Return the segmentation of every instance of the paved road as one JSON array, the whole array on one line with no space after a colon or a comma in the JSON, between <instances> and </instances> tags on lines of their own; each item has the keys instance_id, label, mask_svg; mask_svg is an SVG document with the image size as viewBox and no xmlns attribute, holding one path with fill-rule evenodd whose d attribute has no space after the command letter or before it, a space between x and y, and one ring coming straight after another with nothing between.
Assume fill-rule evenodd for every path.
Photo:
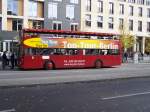
<instances>
[{"instance_id":1,"label":"paved road","mask_svg":"<svg viewBox=\"0 0 150 112\"><path fill-rule=\"evenodd\" d=\"M43 84L51 84L69 82L88 81L95 80L114 79L118 78L137 77L150 76L150 64L148 63L144 64L124 64L121 66L116 67L112 68L94 69L78 69L52 70L45 71L45 70L20 71L16 70L4 70L6 71L0 70L0 86L7 86L20 85L24 85Z\"/></svg>"},{"instance_id":2,"label":"paved road","mask_svg":"<svg viewBox=\"0 0 150 112\"><path fill-rule=\"evenodd\" d=\"M17 87L0 87L0 112L149 112L150 110L150 78L131 78L133 79L128 79L122 80L124 79L111 80L87 82L66 83L64 84L61 83L57 84L39 86Z\"/></svg>"}]
</instances>

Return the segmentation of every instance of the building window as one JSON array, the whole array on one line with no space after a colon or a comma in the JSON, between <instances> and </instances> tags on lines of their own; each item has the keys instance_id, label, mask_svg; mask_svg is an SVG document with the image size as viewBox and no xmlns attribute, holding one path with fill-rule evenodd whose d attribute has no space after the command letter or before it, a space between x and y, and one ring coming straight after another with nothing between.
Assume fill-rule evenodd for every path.
<instances>
[{"instance_id":1,"label":"building window","mask_svg":"<svg viewBox=\"0 0 150 112\"><path fill-rule=\"evenodd\" d=\"M114 25L114 23L113 25L114 19L111 17L109 17L108 27L109 29L113 29Z\"/></svg>"},{"instance_id":2,"label":"building window","mask_svg":"<svg viewBox=\"0 0 150 112\"><path fill-rule=\"evenodd\" d=\"M78 31L78 23L71 23L70 27L71 31Z\"/></svg>"},{"instance_id":3,"label":"building window","mask_svg":"<svg viewBox=\"0 0 150 112\"><path fill-rule=\"evenodd\" d=\"M0 17L0 30L2 30L2 19Z\"/></svg>"},{"instance_id":4,"label":"building window","mask_svg":"<svg viewBox=\"0 0 150 112\"><path fill-rule=\"evenodd\" d=\"M70 0L70 3L77 4L78 4L78 0Z\"/></svg>"},{"instance_id":5,"label":"building window","mask_svg":"<svg viewBox=\"0 0 150 112\"><path fill-rule=\"evenodd\" d=\"M63 0L53 0L56 1L61 2Z\"/></svg>"},{"instance_id":6,"label":"building window","mask_svg":"<svg viewBox=\"0 0 150 112\"><path fill-rule=\"evenodd\" d=\"M12 22L12 29L13 31L17 31L22 30L22 27L23 21L19 19L14 19Z\"/></svg>"},{"instance_id":7,"label":"building window","mask_svg":"<svg viewBox=\"0 0 150 112\"><path fill-rule=\"evenodd\" d=\"M129 3L135 3L135 0L128 0Z\"/></svg>"},{"instance_id":8,"label":"building window","mask_svg":"<svg viewBox=\"0 0 150 112\"><path fill-rule=\"evenodd\" d=\"M119 12L122 16L124 13L124 4L120 4L120 8Z\"/></svg>"},{"instance_id":9,"label":"building window","mask_svg":"<svg viewBox=\"0 0 150 112\"><path fill-rule=\"evenodd\" d=\"M7 3L7 14L10 15L18 15L18 0L8 0Z\"/></svg>"},{"instance_id":10,"label":"building window","mask_svg":"<svg viewBox=\"0 0 150 112\"><path fill-rule=\"evenodd\" d=\"M124 19L123 18L119 18L119 29L121 29L122 30L124 26Z\"/></svg>"},{"instance_id":11,"label":"building window","mask_svg":"<svg viewBox=\"0 0 150 112\"><path fill-rule=\"evenodd\" d=\"M129 15L132 16L133 16L133 14L134 8L133 10L134 7L133 6L129 6Z\"/></svg>"},{"instance_id":12,"label":"building window","mask_svg":"<svg viewBox=\"0 0 150 112\"><path fill-rule=\"evenodd\" d=\"M89 11L90 13L91 9L91 0L86 0L86 11Z\"/></svg>"},{"instance_id":13,"label":"building window","mask_svg":"<svg viewBox=\"0 0 150 112\"><path fill-rule=\"evenodd\" d=\"M98 28L102 28L103 26L103 17L102 16L98 16L97 25Z\"/></svg>"},{"instance_id":14,"label":"building window","mask_svg":"<svg viewBox=\"0 0 150 112\"><path fill-rule=\"evenodd\" d=\"M2 14L2 0L0 0L0 14Z\"/></svg>"},{"instance_id":15,"label":"building window","mask_svg":"<svg viewBox=\"0 0 150 112\"><path fill-rule=\"evenodd\" d=\"M62 28L62 23L60 22L53 22L53 30L61 30Z\"/></svg>"},{"instance_id":16,"label":"building window","mask_svg":"<svg viewBox=\"0 0 150 112\"><path fill-rule=\"evenodd\" d=\"M69 19L74 19L74 5L67 5L66 8L66 18Z\"/></svg>"},{"instance_id":17,"label":"building window","mask_svg":"<svg viewBox=\"0 0 150 112\"><path fill-rule=\"evenodd\" d=\"M141 32L142 32L142 21L138 21L138 31Z\"/></svg>"},{"instance_id":18,"label":"building window","mask_svg":"<svg viewBox=\"0 0 150 112\"><path fill-rule=\"evenodd\" d=\"M133 20L129 20L129 30L132 31L133 31Z\"/></svg>"},{"instance_id":19,"label":"building window","mask_svg":"<svg viewBox=\"0 0 150 112\"><path fill-rule=\"evenodd\" d=\"M150 5L150 0L146 0L146 5Z\"/></svg>"},{"instance_id":20,"label":"building window","mask_svg":"<svg viewBox=\"0 0 150 112\"><path fill-rule=\"evenodd\" d=\"M3 43L4 42L0 41L0 52L4 51L3 50Z\"/></svg>"},{"instance_id":21,"label":"building window","mask_svg":"<svg viewBox=\"0 0 150 112\"><path fill-rule=\"evenodd\" d=\"M109 3L109 14L113 14L114 12L114 3L110 2Z\"/></svg>"},{"instance_id":22,"label":"building window","mask_svg":"<svg viewBox=\"0 0 150 112\"><path fill-rule=\"evenodd\" d=\"M143 5L144 4L144 0L137 0L137 4L139 4Z\"/></svg>"},{"instance_id":23,"label":"building window","mask_svg":"<svg viewBox=\"0 0 150 112\"><path fill-rule=\"evenodd\" d=\"M48 18L57 18L57 3L49 3L48 6Z\"/></svg>"},{"instance_id":24,"label":"building window","mask_svg":"<svg viewBox=\"0 0 150 112\"><path fill-rule=\"evenodd\" d=\"M29 16L32 17L37 17L37 10L38 12L37 7L37 2L33 1L29 1L29 7L30 5L28 12L29 12Z\"/></svg>"},{"instance_id":25,"label":"building window","mask_svg":"<svg viewBox=\"0 0 150 112\"><path fill-rule=\"evenodd\" d=\"M91 27L91 15L87 14L85 17L85 24L86 26Z\"/></svg>"},{"instance_id":26,"label":"building window","mask_svg":"<svg viewBox=\"0 0 150 112\"><path fill-rule=\"evenodd\" d=\"M43 21L33 21L33 28L36 29L40 29L44 28L44 26Z\"/></svg>"},{"instance_id":27,"label":"building window","mask_svg":"<svg viewBox=\"0 0 150 112\"><path fill-rule=\"evenodd\" d=\"M147 22L147 32L150 32L150 22Z\"/></svg>"},{"instance_id":28,"label":"building window","mask_svg":"<svg viewBox=\"0 0 150 112\"><path fill-rule=\"evenodd\" d=\"M119 0L117 1L126 2L126 0L125 0Z\"/></svg>"},{"instance_id":29,"label":"building window","mask_svg":"<svg viewBox=\"0 0 150 112\"><path fill-rule=\"evenodd\" d=\"M101 13L103 12L103 1L99 0L98 1L98 12Z\"/></svg>"},{"instance_id":30,"label":"building window","mask_svg":"<svg viewBox=\"0 0 150 112\"><path fill-rule=\"evenodd\" d=\"M150 18L150 8L148 8L147 11L147 17Z\"/></svg>"},{"instance_id":31,"label":"building window","mask_svg":"<svg viewBox=\"0 0 150 112\"><path fill-rule=\"evenodd\" d=\"M138 14L141 18L143 14L143 12L142 7L138 7Z\"/></svg>"}]
</instances>

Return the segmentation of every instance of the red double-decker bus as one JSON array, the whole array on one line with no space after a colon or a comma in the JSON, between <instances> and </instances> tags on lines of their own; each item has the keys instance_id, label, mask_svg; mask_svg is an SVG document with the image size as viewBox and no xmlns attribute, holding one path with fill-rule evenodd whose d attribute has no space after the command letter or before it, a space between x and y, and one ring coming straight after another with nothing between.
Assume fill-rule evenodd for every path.
<instances>
[{"instance_id":1,"label":"red double-decker bus","mask_svg":"<svg viewBox=\"0 0 150 112\"><path fill-rule=\"evenodd\" d=\"M122 61L121 49L121 45L119 39L113 39L117 36L113 34L103 33L86 32L68 31L64 31L48 30L44 29L40 30L34 29L25 29L21 31L20 43L19 66L19 67L23 69L43 69L41 68L48 69L69 68L96 68L109 67L113 66L120 65Z\"/></svg>"}]
</instances>

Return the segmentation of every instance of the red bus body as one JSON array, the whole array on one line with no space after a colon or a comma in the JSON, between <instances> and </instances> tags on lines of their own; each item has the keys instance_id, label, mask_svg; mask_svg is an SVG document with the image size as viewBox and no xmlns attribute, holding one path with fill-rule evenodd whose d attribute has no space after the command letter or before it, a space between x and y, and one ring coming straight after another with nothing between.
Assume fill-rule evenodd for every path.
<instances>
[{"instance_id":1,"label":"red bus body","mask_svg":"<svg viewBox=\"0 0 150 112\"><path fill-rule=\"evenodd\" d=\"M26 29L22 32L20 52L19 67L23 69L43 69L41 68L49 69L68 68L95 68L108 67L120 65L122 62L122 58L120 41L118 40L113 40L111 41L116 41L119 47L118 51L120 52L116 55L102 55L98 54L90 55L86 55L84 49L78 49L78 53L75 55L65 55L51 54L47 55L33 54L25 54L25 49L31 48L29 46L25 45L24 45L23 41L29 38L25 33L31 33L36 34L34 33L42 34L40 33L49 34L61 34L62 32L63 36L65 34L69 35L72 34L76 36L80 35L85 36L83 35L89 36L87 35L94 36L108 36L106 35L111 36L114 34L91 33L92 32L80 32L62 31L44 30L38 30ZM32 38L31 36L30 38Z\"/></svg>"}]
</instances>

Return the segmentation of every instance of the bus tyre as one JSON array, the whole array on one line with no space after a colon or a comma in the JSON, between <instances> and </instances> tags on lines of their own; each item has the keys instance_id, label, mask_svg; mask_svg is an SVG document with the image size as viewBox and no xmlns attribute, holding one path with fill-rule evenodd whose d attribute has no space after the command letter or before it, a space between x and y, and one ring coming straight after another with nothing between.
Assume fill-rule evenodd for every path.
<instances>
[{"instance_id":1,"label":"bus tyre","mask_svg":"<svg viewBox=\"0 0 150 112\"><path fill-rule=\"evenodd\" d=\"M102 68L102 62L99 60L98 59L95 63L95 68L98 68L96 69L101 68Z\"/></svg>"},{"instance_id":2,"label":"bus tyre","mask_svg":"<svg viewBox=\"0 0 150 112\"><path fill-rule=\"evenodd\" d=\"M50 61L46 61L44 67L46 70L52 70L54 67L53 63Z\"/></svg>"}]
</instances>

